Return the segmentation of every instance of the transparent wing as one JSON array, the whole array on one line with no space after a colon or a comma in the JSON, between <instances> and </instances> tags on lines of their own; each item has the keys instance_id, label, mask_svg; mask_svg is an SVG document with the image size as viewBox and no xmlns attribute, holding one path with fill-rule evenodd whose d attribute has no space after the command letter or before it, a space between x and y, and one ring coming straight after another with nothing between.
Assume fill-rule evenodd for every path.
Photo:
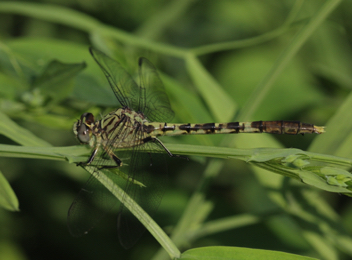
<instances>
[{"instance_id":1,"label":"transparent wing","mask_svg":"<svg viewBox=\"0 0 352 260\"><path fill-rule=\"evenodd\" d=\"M165 152L157 143L147 143L143 145L135 147L130 154L131 155L129 165L125 167L121 166L121 171L128 174L128 175L133 181L137 181L145 186L143 187L127 180L124 190L138 205L144 209L151 218L154 217L160 204L166 184L165 183L167 179L167 167L165 159ZM129 248L133 246L141 236L145 230L145 228L141 222L121 203L118 218L118 234L120 242L125 248Z\"/></svg>"},{"instance_id":2,"label":"transparent wing","mask_svg":"<svg viewBox=\"0 0 352 260\"><path fill-rule=\"evenodd\" d=\"M98 64L104 73L114 93L120 104L124 107L128 107L136 110L137 108L139 99L141 98L140 89L129 73L116 61L110 58L102 52L91 47L89 50L92 56Z\"/></svg>"},{"instance_id":3,"label":"transparent wing","mask_svg":"<svg viewBox=\"0 0 352 260\"><path fill-rule=\"evenodd\" d=\"M136 130L131 133L129 123L134 124L133 122L129 122L122 128L125 129L118 134L112 133L110 135L115 137L108 143L109 150L106 151L110 154L118 142L129 143L130 148L127 150L118 149L114 150L114 154L122 161L122 165L119 169L119 175L125 175L125 177L119 184L126 194L136 202L149 216L153 218L161 201L164 191L167 178L167 166L165 158L165 151L159 143L149 142L142 144L136 145L138 141L146 138L145 134L141 131L142 127L136 127ZM121 202L118 218L118 234L120 242L125 248L129 248L133 246L141 236L145 230L143 224L124 206L123 201ZM115 131L118 132L117 128Z\"/></svg>"},{"instance_id":4,"label":"transparent wing","mask_svg":"<svg viewBox=\"0 0 352 260\"><path fill-rule=\"evenodd\" d=\"M120 64L103 53L93 48L90 48L90 53L103 71L116 97L122 106L132 108L133 110L142 112L151 121L158 122L156 121L165 122L169 121L174 117L174 112L172 111L168 97L165 92L164 86L153 64L145 58L139 58L139 68L140 86L138 86L131 76Z\"/></svg>"},{"instance_id":5,"label":"transparent wing","mask_svg":"<svg viewBox=\"0 0 352 260\"><path fill-rule=\"evenodd\" d=\"M174 114L171 107L168 97L165 91L164 86L158 74L156 69L152 63L147 59L143 57L139 59L139 73L141 93L140 104L141 111L146 115L149 121L156 122L169 122L173 118Z\"/></svg>"},{"instance_id":6,"label":"transparent wing","mask_svg":"<svg viewBox=\"0 0 352 260\"><path fill-rule=\"evenodd\" d=\"M97 167L85 167L87 171L88 171L92 174L85 185L81 190L71 205L68 212L68 227L70 232L72 236L78 237L87 234L92 228L96 226L105 215L115 207L117 207L118 203L117 199L113 195L104 185L100 183L99 179L102 172L97 171Z\"/></svg>"},{"instance_id":7,"label":"transparent wing","mask_svg":"<svg viewBox=\"0 0 352 260\"><path fill-rule=\"evenodd\" d=\"M161 201L165 186L165 182L167 178L167 165L165 159L165 150L157 143L151 142L136 146L131 145L130 149L114 149L114 146L119 142L131 140L137 140L141 138L143 134L141 131L136 131L131 138L130 131L124 126L115 130L111 135L115 137L107 143L104 152L94 159L94 166L86 166L85 168L92 174L85 186L80 192L70 207L68 215L68 224L71 235L80 236L87 233L105 216L106 212L119 205L118 224L118 234L120 242L125 248L129 248L133 246L141 236L146 229L143 225L129 210L112 195L112 193L96 179L100 177L101 172L97 170L103 166L114 166L117 164L112 160L107 160L108 154L114 153L122 162L121 167L108 170L104 168L104 173L127 194L153 218Z\"/></svg>"},{"instance_id":8,"label":"transparent wing","mask_svg":"<svg viewBox=\"0 0 352 260\"><path fill-rule=\"evenodd\" d=\"M118 145L118 143L124 141L128 136L128 131L124 131L126 122L121 122L108 137L108 142L105 146L101 145L103 147L90 165L84 167L91 175L84 187L81 190L71 205L68 212L68 225L70 233L74 236L81 236L88 233L114 206L119 204L119 202L113 195L99 180L101 177L102 172L98 170L104 167L117 167L116 161L115 163L108 154L113 152L114 144ZM116 173L109 177L117 184L119 184L119 179ZM108 172L106 169L104 173Z\"/></svg>"}]
</instances>

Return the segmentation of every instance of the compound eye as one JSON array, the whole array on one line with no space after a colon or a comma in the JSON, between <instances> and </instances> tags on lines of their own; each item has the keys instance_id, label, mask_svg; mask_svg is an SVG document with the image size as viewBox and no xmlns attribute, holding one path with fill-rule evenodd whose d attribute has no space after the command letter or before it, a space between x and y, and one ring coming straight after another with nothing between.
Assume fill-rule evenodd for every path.
<instances>
[{"instance_id":1,"label":"compound eye","mask_svg":"<svg viewBox=\"0 0 352 260\"><path fill-rule=\"evenodd\" d=\"M86 125L84 124L82 124L78 127L77 132L77 136L78 140L82 143L89 143L90 137L88 129Z\"/></svg>"}]
</instances>

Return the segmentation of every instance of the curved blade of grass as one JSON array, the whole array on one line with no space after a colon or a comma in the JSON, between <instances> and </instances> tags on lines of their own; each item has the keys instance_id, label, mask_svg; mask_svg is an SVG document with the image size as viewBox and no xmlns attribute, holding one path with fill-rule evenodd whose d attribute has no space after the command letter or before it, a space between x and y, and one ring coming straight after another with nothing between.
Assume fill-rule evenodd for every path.
<instances>
[{"instance_id":1,"label":"curved blade of grass","mask_svg":"<svg viewBox=\"0 0 352 260\"><path fill-rule=\"evenodd\" d=\"M26 129L21 127L18 125L13 121L5 114L1 112L0 113L0 134L2 134L17 143L26 146L33 146L48 147L52 145L49 143L39 138L32 133Z\"/></svg>"},{"instance_id":2,"label":"curved blade of grass","mask_svg":"<svg viewBox=\"0 0 352 260\"><path fill-rule=\"evenodd\" d=\"M92 17L68 8L63 7L58 5L53 5L36 3L20 2L4 2L0 4L0 12L7 12L16 13L33 17L33 18L47 20L45 21L56 22L61 23L71 27L72 26L82 30L92 30L92 28L97 28L100 22Z\"/></svg>"},{"instance_id":3,"label":"curved blade of grass","mask_svg":"<svg viewBox=\"0 0 352 260\"><path fill-rule=\"evenodd\" d=\"M284 149L266 148L242 149L207 146L204 150L204 146L168 144L167 146L170 151L176 154L185 155L193 155L229 159L239 159L282 175L301 180L306 183L327 191L344 193L351 196L352 184L352 175L348 172L340 168L343 167L351 167L352 163L352 159L303 151L298 149ZM71 162L77 162L86 160L88 158L82 156L89 153L89 149L83 146L61 147L29 147L9 145L0 145L0 156L9 157L35 158L61 160L67 160Z\"/></svg>"},{"instance_id":4,"label":"curved blade of grass","mask_svg":"<svg viewBox=\"0 0 352 260\"><path fill-rule=\"evenodd\" d=\"M0 144L0 156L4 157L21 158L43 159L58 160L64 161L65 160L71 162L82 162L88 158L82 156L87 155L92 151L86 147L81 145L66 147L34 147L26 146L8 145Z\"/></svg>"},{"instance_id":5,"label":"curved blade of grass","mask_svg":"<svg viewBox=\"0 0 352 260\"><path fill-rule=\"evenodd\" d=\"M326 2L316 13L304 27L300 30L292 41L278 58L274 65L271 69L267 75L258 85L240 112L240 114L237 119L239 121L248 120L253 114L262 104L264 98L273 84L281 73L287 66L303 45L309 38L319 27L335 9L342 1L340 0L331 0Z\"/></svg>"},{"instance_id":6,"label":"curved blade of grass","mask_svg":"<svg viewBox=\"0 0 352 260\"><path fill-rule=\"evenodd\" d=\"M236 107L235 103L230 97L216 81L204 68L197 58L192 55L188 55L186 61L187 68L194 82L204 99L216 120L221 122L225 122L229 121L233 118Z\"/></svg>"},{"instance_id":7,"label":"curved blade of grass","mask_svg":"<svg viewBox=\"0 0 352 260\"><path fill-rule=\"evenodd\" d=\"M244 149L220 147L208 146L206 150L203 145L197 145L173 144L169 143L165 145L172 153L183 155L191 155L202 156L226 159L237 159L249 162L264 162L280 158L286 158L292 155L304 156L311 161L321 162L337 166L350 167L352 164L352 159L335 156L309 152L294 148L279 149L277 148L264 148ZM74 158L69 162L80 162L77 158L85 155L89 155L90 151L88 147L80 145L64 147L32 147L0 144L0 156L6 157L29 158L64 160L68 160L68 158Z\"/></svg>"},{"instance_id":8,"label":"curved blade of grass","mask_svg":"<svg viewBox=\"0 0 352 260\"><path fill-rule=\"evenodd\" d=\"M0 206L8 210L13 211L19 211L19 203L17 198L13 190L8 182L0 171Z\"/></svg>"},{"instance_id":9,"label":"curved blade of grass","mask_svg":"<svg viewBox=\"0 0 352 260\"><path fill-rule=\"evenodd\" d=\"M172 46L156 42L130 34L116 28L104 24L92 17L83 13L58 5L30 3L24 2L2 2L0 5L0 13L14 13L28 16L50 22L61 24L84 31L91 34L95 33L116 39L125 43L145 48L169 55L173 55L176 57L184 58L187 53L185 49Z\"/></svg>"},{"instance_id":10,"label":"curved blade of grass","mask_svg":"<svg viewBox=\"0 0 352 260\"><path fill-rule=\"evenodd\" d=\"M350 93L338 110L334 115L329 121L326 126L327 131L324 135L324 138L320 137L315 139L311 146L310 145L310 150L314 151L318 151L321 153L335 154L341 156L350 156L352 151L351 148L350 141L352 137L352 113L351 115L352 107L352 93Z\"/></svg>"},{"instance_id":11,"label":"curved blade of grass","mask_svg":"<svg viewBox=\"0 0 352 260\"><path fill-rule=\"evenodd\" d=\"M171 258L179 258L181 253L170 239L165 233L154 221L135 201L131 198L117 185L109 178L105 175L103 171L99 171L99 175L94 173L93 176L97 178L117 199L124 203L124 205L148 230L161 245L167 251ZM88 172L95 173L95 168L86 166Z\"/></svg>"},{"instance_id":12,"label":"curved blade of grass","mask_svg":"<svg viewBox=\"0 0 352 260\"><path fill-rule=\"evenodd\" d=\"M180 259L183 260L224 260L230 259L253 260L265 260L269 259L292 260L312 260L317 258L314 258L276 251L257 249L234 247L215 246L217 247L206 247L191 249L183 253Z\"/></svg>"}]
</instances>

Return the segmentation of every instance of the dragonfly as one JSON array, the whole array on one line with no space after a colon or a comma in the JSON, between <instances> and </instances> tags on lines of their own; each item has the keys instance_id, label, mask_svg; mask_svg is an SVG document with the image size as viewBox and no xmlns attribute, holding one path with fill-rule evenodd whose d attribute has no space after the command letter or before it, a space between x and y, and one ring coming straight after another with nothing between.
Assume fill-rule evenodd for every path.
<instances>
[{"instance_id":1,"label":"dragonfly","mask_svg":"<svg viewBox=\"0 0 352 260\"><path fill-rule=\"evenodd\" d=\"M107 188L101 184L97 177L102 169L108 170L110 177L131 198L153 218L161 201L165 186L167 171L166 157L183 157L172 153L162 142L158 137L194 134L223 134L256 133L285 134L293 135L302 134L320 134L324 132L324 127L297 121L266 121L190 124L167 123L173 118L174 114L162 82L155 67L147 58L139 58L138 69L139 85L120 63L91 46L90 53L103 72L120 106L97 121L92 113L84 113L73 127L74 133L81 144L89 145L92 151L88 161L78 163L92 174L71 205L68 214L68 225L70 233L74 236L80 236L87 233L115 206L119 207L117 222L117 228L119 240L122 246L128 248L132 247L143 234L145 227L129 211L124 205L124 201L119 202Z\"/></svg>"}]
</instances>

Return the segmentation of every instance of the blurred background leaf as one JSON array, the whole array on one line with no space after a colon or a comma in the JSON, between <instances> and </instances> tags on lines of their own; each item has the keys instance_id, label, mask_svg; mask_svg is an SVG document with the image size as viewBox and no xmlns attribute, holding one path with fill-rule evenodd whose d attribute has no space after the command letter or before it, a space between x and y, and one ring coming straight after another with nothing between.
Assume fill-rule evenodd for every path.
<instances>
[{"instance_id":1,"label":"blurred background leaf","mask_svg":"<svg viewBox=\"0 0 352 260\"><path fill-rule=\"evenodd\" d=\"M18 200L14 192L11 188L11 187L7 181L4 177L2 173L0 171L0 206L8 210L14 211L18 211L19 210L18 206Z\"/></svg>"},{"instance_id":2,"label":"blurred background leaf","mask_svg":"<svg viewBox=\"0 0 352 260\"><path fill-rule=\"evenodd\" d=\"M244 120L299 120L317 125L327 125L327 133L320 136L277 136L261 135L170 137L161 139L166 143L197 144L240 148L277 147L291 147L350 158L352 154L349 143L352 118L350 111L352 79L351 53L352 3L348 1L277 1L273 0L231 1L193 1L187 0L115 1L111 0L61 1L44 0L39 2L0 1L0 113L0 144L35 146L77 146L71 127L82 113L90 111L97 117L118 107L118 103L103 75L88 53L88 46L96 46L120 62L132 73L136 72L138 56L145 56L158 68L176 115L173 122L207 123L218 120L233 120L253 109ZM178 240L180 250L210 245L222 245L276 250L324 259L351 259L352 204L350 198L316 190L295 181L236 160L213 160L193 156L189 162L168 159L170 181L155 220ZM161 251L156 255L159 245L148 232L132 250L126 251L118 244L116 233L116 215L112 214L88 235L79 239L70 237L66 224L67 209L89 175L80 168L62 161L0 157L1 170L15 192L20 203L20 212L10 212L0 208L0 258L13 259L142 259L167 259ZM296 35L323 15L327 15L282 70L278 59L294 41ZM264 92L256 90L274 68L280 73ZM252 104L253 97L260 97L260 103ZM200 206L187 209L192 202Z\"/></svg>"}]
</instances>

